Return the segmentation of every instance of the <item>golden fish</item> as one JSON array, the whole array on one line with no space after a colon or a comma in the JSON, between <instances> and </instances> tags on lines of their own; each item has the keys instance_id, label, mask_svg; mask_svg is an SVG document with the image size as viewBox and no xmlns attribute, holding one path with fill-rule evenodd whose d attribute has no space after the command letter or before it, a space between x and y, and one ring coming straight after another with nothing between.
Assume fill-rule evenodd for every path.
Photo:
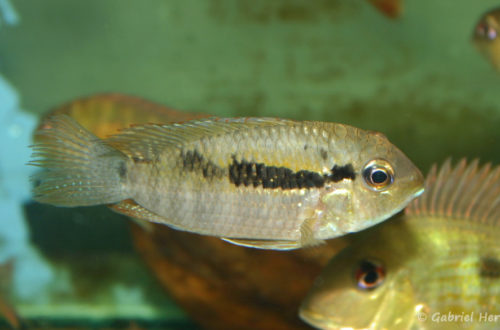
<instances>
[{"instance_id":1,"label":"golden fish","mask_svg":"<svg viewBox=\"0 0 500 330\"><path fill-rule=\"evenodd\" d=\"M426 179L426 192L406 208L404 217L390 220L371 229L353 236L352 244L331 260L318 279L301 306L300 317L313 326L324 329L416 329L465 327L470 328L500 328L500 166L492 168L490 163L480 168L477 159L468 165L464 159L452 168L448 159L437 174L435 165Z\"/></svg>"},{"instance_id":2,"label":"golden fish","mask_svg":"<svg viewBox=\"0 0 500 330\"><path fill-rule=\"evenodd\" d=\"M404 207L423 190L423 178L420 172L404 154L379 133L365 131L342 124L262 118L221 119L211 118L172 124L134 126L103 140L99 139L68 116L53 116L45 121L36 135L33 164L45 169L35 177L34 199L59 206L82 206L113 203L113 209L136 218L165 224L177 229L220 237L233 243L253 247L275 249L291 249L314 244L326 239L361 230L384 220Z\"/></svg>"},{"instance_id":3,"label":"golden fish","mask_svg":"<svg viewBox=\"0 0 500 330\"><path fill-rule=\"evenodd\" d=\"M491 62L494 68L498 71L500 71L500 7L495 9L491 10L484 14L476 25L474 29L472 40L476 47L485 58Z\"/></svg>"},{"instance_id":4,"label":"golden fish","mask_svg":"<svg viewBox=\"0 0 500 330\"><path fill-rule=\"evenodd\" d=\"M50 112L46 117L65 114L73 118L82 126L100 138L105 138L112 134L116 134L122 129L133 125L153 123L162 123L178 122L210 117L208 114L181 112L152 102L141 98L129 95L116 93L103 93L75 100L65 104ZM43 129L44 121L42 120L37 130Z\"/></svg>"}]
</instances>

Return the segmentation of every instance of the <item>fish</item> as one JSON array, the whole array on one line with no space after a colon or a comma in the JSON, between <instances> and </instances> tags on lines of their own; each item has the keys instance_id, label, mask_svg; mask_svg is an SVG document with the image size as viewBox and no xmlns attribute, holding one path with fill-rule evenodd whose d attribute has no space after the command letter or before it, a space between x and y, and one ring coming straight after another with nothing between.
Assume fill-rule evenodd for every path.
<instances>
[{"instance_id":1,"label":"fish","mask_svg":"<svg viewBox=\"0 0 500 330\"><path fill-rule=\"evenodd\" d=\"M483 14L475 26L473 31L472 40L473 43L478 50L492 65L496 70L500 72L500 7L490 10Z\"/></svg>"},{"instance_id":2,"label":"fish","mask_svg":"<svg viewBox=\"0 0 500 330\"><path fill-rule=\"evenodd\" d=\"M33 178L33 196L36 201L64 207L111 204L114 210L140 220L164 224L175 229L219 237L233 244L264 249L288 250L319 244L325 240L363 229L382 221L399 211L423 191L423 176L417 167L381 133L363 130L343 124L270 118L202 118L179 123L136 125L101 140L67 115L56 115L47 119L36 133L31 164L43 168Z\"/></svg>"},{"instance_id":3,"label":"fish","mask_svg":"<svg viewBox=\"0 0 500 330\"><path fill-rule=\"evenodd\" d=\"M370 229L352 236L351 244L330 260L301 304L298 315L309 324L320 329L442 329L463 327L479 329L500 327L500 196L500 166L492 166L490 162L480 167L477 159L470 162L463 158L453 167L449 158L438 170L435 164L426 178L425 191L421 196L410 203L403 214Z\"/></svg>"},{"instance_id":4,"label":"fish","mask_svg":"<svg viewBox=\"0 0 500 330\"><path fill-rule=\"evenodd\" d=\"M400 17L400 16L402 12L402 0L369 0L369 2L383 14L387 17L390 18L394 19Z\"/></svg>"},{"instance_id":5,"label":"fish","mask_svg":"<svg viewBox=\"0 0 500 330\"><path fill-rule=\"evenodd\" d=\"M326 243L312 248L298 249L284 253L280 251L245 248L225 242L216 237L199 235L173 229L161 224L152 224L146 231L143 225L137 226L135 221L129 221L135 251L173 300L203 329L238 329L247 328L250 323L256 328L297 330L310 328L297 317L296 312L303 297L316 277L332 256L346 245L346 236L326 241ZM39 123L42 127L45 118L58 114L67 114L101 139L133 124L164 123L183 121L194 119L192 113L172 109L135 96L113 93L92 95L70 101L45 114ZM179 287L179 278L183 278L183 285ZM286 277L276 276L277 273L287 274ZM209 117L209 113L196 115Z\"/></svg>"},{"instance_id":6,"label":"fish","mask_svg":"<svg viewBox=\"0 0 500 330\"><path fill-rule=\"evenodd\" d=\"M120 130L130 126L140 124L157 123L161 124L186 121L195 119L212 117L208 114L181 111L168 107L164 106L136 96L118 93L102 93L71 100L51 111L43 117L38 126L37 131L44 128L45 119L51 116L61 115L65 114L73 118L82 126L100 138L105 138L113 134L117 134Z\"/></svg>"}]
</instances>

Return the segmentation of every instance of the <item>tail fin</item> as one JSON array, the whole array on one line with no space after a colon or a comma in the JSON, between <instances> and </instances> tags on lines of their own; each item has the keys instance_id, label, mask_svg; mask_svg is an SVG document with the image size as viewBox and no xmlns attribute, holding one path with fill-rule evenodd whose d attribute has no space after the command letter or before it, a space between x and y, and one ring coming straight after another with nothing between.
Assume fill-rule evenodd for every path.
<instances>
[{"instance_id":1,"label":"tail fin","mask_svg":"<svg viewBox=\"0 0 500 330\"><path fill-rule=\"evenodd\" d=\"M32 177L34 183L33 194L36 201L61 206L83 206L113 203L126 199L126 156L119 151L107 145L101 140L81 126L66 114L52 117L45 121L35 136L35 143L32 147L33 151L32 161L28 164L44 168Z\"/></svg>"}]
</instances>

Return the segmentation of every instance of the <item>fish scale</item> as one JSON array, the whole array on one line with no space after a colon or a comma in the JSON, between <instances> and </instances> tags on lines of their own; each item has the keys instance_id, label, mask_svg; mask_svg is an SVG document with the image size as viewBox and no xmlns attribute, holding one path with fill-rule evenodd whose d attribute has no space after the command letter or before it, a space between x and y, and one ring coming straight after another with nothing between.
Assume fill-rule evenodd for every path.
<instances>
[{"instance_id":1,"label":"fish scale","mask_svg":"<svg viewBox=\"0 0 500 330\"><path fill-rule=\"evenodd\" d=\"M299 239L299 228L304 219L303 211L316 206L316 198L311 202L307 203L316 193L313 189L306 192L300 190L288 191L257 189L250 190L240 187L234 187L226 179L206 184L198 172L192 176L186 176L185 179L199 185L195 191L190 186L185 190L180 189L179 182L174 179L171 187L162 180L165 186L157 185L157 190L168 192L161 200L156 199L152 202L142 198L133 196L138 203L159 214L171 213L177 221L171 224L180 227L190 226L195 223L197 232L204 234L219 234L230 237L251 237L256 238ZM221 136L209 137L183 148L196 150L208 160L226 167L232 157L239 159L246 159L251 162L262 162L267 161L267 165L289 165L281 160L295 157L284 157L283 151L295 151L288 141L293 141L295 134L294 130L285 130L273 127L256 131L236 132L230 136ZM219 204L214 202L219 199L224 199L226 204L232 206L223 213L218 210ZM310 162L316 166L307 170L318 171L319 159L312 154L311 158L316 162ZM231 229L226 228L220 220L222 214L225 219L233 219L230 223ZM268 145L266 141L276 141L268 151L262 154L263 146ZM286 226L282 227L276 225L274 219L284 219ZM178 170L182 175L183 169L173 166L167 168L168 172ZM269 203L275 207L269 208L261 208L257 206ZM144 196L152 196L148 191L142 191L137 193ZM221 152L218 145L228 145L227 149ZM212 199L210 191L219 191ZM304 203L302 208L296 208L298 202ZM248 140L256 144L248 148ZM314 136L318 136L318 129L312 132ZM162 178L167 175L159 175L155 178ZM143 174L144 170L140 169L139 174ZM249 202L255 204L248 207ZM141 187L149 186L137 184ZM162 205L158 209L155 205ZM262 151L257 154L256 150ZM264 159L263 154L268 156Z\"/></svg>"},{"instance_id":2,"label":"fish scale","mask_svg":"<svg viewBox=\"0 0 500 330\"><path fill-rule=\"evenodd\" d=\"M162 223L177 229L220 237L236 244L260 248L289 249L316 244L326 239L361 230L384 220L404 207L423 190L423 176L410 160L382 134L363 130L343 124L270 118L209 118L170 124L133 126L101 141L67 116L55 116L47 120L37 133L38 141L34 146L35 155L32 164L42 167L42 172L36 175L35 200L61 206L113 204L112 209L139 219ZM87 193L73 198L72 185L76 177L84 178L88 184L78 184ZM373 182L372 174L375 170L383 174L384 181L380 184ZM59 190L58 180L65 186Z\"/></svg>"}]
</instances>

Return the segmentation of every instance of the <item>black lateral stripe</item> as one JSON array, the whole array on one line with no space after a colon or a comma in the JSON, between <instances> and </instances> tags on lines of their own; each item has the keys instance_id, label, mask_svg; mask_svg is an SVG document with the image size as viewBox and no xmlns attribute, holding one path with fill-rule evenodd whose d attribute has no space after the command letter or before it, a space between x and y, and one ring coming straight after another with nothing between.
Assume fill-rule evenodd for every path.
<instances>
[{"instance_id":1,"label":"black lateral stripe","mask_svg":"<svg viewBox=\"0 0 500 330\"><path fill-rule=\"evenodd\" d=\"M210 179L215 177L219 178L223 176L223 170L212 162L207 160L196 150L187 150L189 151L182 152L180 158L181 156L182 166L183 170L190 172L201 172L204 178Z\"/></svg>"},{"instance_id":2,"label":"black lateral stripe","mask_svg":"<svg viewBox=\"0 0 500 330\"><path fill-rule=\"evenodd\" d=\"M322 187L328 182L337 182L346 179L350 179L354 180L355 174L351 164L340 167L336 166L332 169L332 174L324 175L316 172L304 170L295 172L288 168L284 167L268 166L262 163L248 162L244 160L238 162L234 156L233 161L228 168L228 173L230 182L237 186L243 185L256 187L261 186L266 189L275 189L279 188L284 189L318 188Z\"/></svg>"},{"instance_id":3,"label":"black lateral stripe","mask_svg":"<svg viewBox=\"0 0 500 330\"><path fill-rule=\"evenodd\" d=\"M353 168L352 164L348 164L343 166L339 166L335 165L331 170L331 174L328 177L329 181L338 182L344 179L356 180L355 179L356 175Z\"/></svg>"}]
</instances>

